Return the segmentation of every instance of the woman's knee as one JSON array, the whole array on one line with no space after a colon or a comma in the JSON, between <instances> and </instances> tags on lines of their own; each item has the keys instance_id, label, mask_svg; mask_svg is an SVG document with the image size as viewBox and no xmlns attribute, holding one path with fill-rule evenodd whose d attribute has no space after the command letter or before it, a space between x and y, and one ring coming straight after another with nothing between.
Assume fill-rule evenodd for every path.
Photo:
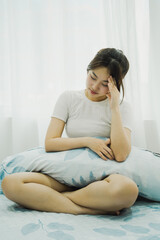
<instances>
[{"instance_id":1,"label":"woman's knee","mask_svg":"<svg viewBox=\"0 0 160 240\"><path fill-rule=\"evenodd\" d=\"M135 202L138 196L138 188L135 182L129 178L125 176L118 174L113 174L111 175L105 179L104 180L108 182L110 185L111 193L115 202L115 204L120 206L122 208L120 209L131 207Z\"/></svg>"},{"instance_id":2,"label":"woman's knee","mask_svg":"<svg viewBox=\"0 0 160 240\"><path fill-rule=\"evenodd\" d=\"M7 198L11 199L12 201L12 197L13 195L18 193L19 190L20 192L20 184L22 183L20 179L19 179L17 174L10 174L12 175L8 175L2 180L2 184L1 184L3 192Z\"/></svg>"}]
</instances>

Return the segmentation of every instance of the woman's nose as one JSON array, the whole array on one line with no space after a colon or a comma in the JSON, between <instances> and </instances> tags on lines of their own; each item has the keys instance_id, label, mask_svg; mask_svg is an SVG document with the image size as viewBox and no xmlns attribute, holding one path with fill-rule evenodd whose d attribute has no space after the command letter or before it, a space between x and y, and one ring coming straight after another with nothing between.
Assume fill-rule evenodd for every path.
<instances>
[{"instance_id":1,"label":"woman's nose","mask_svg":"<svg viewBox=\"0 0 160 240\"><path fill-rule=\"evenodd\" d=\"M93 90L95 90L99 89L99 83L94 83L92 86Z\"/></svg>"}]
</instances>

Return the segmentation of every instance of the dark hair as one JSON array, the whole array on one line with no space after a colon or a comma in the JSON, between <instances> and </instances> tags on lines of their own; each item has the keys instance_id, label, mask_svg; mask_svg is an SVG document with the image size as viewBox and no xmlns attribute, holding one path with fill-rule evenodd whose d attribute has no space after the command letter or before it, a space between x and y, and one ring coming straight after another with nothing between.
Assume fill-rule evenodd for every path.
<instances>
[{"instance_id":1,"label":"dark hair","mask_svg":"<svg viewBox=\"0 0 160 240\"><path fill-rule=\"evenodd\" d=\"M123 83L122 81L128 71L129 67L129 62L125 55L124 55L122 50L120 50L113 48L105 48L98 51L98 52L93 59L89 64L87 68L87 73L90 69L91 70L101 67L106 67L112 77L115 79L117 88L120 92L120 87L122 87L123 93L123 99L124 97L124 88Z\"/></svg>"}]
</instances>

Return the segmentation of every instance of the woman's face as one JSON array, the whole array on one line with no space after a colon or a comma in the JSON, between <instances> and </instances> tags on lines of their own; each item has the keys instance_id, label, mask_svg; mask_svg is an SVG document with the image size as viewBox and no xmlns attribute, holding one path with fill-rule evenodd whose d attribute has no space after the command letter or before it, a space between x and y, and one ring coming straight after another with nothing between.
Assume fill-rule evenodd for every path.
<instances>
[{"instance_id":1,"label":"woman's face","mask_svg":"<svg viewBox=\"0 0 160 240\"><path fill-rule=\"evenodd\" d=\"M90 100L95 101L101 101L107 98L106 94L109 92L108 83L109 73L105 67L100 67L93 70L89 70L86 81L86 95Z\"/></svg>"}]
</instances>

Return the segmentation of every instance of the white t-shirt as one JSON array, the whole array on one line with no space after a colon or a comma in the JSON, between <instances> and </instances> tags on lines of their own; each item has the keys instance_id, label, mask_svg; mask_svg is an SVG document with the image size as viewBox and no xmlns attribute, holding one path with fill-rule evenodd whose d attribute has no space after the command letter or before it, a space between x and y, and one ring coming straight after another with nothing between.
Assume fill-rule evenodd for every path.
<instances>
[{"instance_id":1,"label":"white t-shirt","mask_svg":"<svg viewBox=\"0 0 160 240\"><path fill-rule=\"evenodd\" d=\"M65 123L65 128L67 136L72 138L77 137L86 137L84 136L93 137L110 137L111 125L111 112L108 99L98 102L92 101L87 98L85 94L85 90L76 91L72 90L70 91L66 91L61 94L56 102L52 116L53 117L63 120L66 124ZM132 121L131 108L127 102L123 100L122 104L120 104L120 110L123 126L131 130L132 130L131 126Z\"/></svg>"}]
</instances>

